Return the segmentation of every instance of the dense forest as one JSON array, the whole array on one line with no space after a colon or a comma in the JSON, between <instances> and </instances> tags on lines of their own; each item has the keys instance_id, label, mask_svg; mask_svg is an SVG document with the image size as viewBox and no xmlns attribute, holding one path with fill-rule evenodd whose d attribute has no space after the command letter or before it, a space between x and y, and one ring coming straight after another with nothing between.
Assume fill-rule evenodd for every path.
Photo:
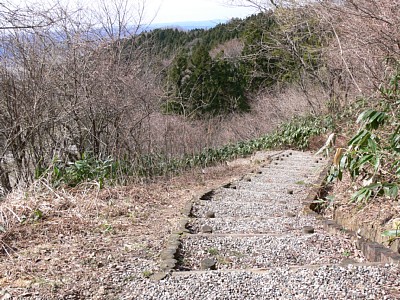
<instances>
[{"instance_id":1,"label":"dense forest","mask_svg":"<svg viewBox=\"0 0 400 300\"><path fill-rule=\"evenodd\" d=\"M362 108L370 107L370 113L362 115L363 128L352 142L352 147L332 172L332 180L349 168L353 176L367 172L374 176L382 165L393 162L397 165L398 122L397 118L399 45L399 17L395 4L389 1L324 1L301 6L293 5L259 6L261 12L245 19L234 19L208 30L201 29L188 31L169 28L140 33L139 26L133 31L122 5L124 1L107 3L94 15L85 11L71 12L61 6L47 10L2 6L0 85L0 174L1 190L4 194L18 187L26 187L37 180L46 182L53 186L75 186L88 180L95 180L100 185L127 182L135 178L151 178L172 173L195 166L203 166L274 147L295 147L303 149L308 146L310 136L338 132L354 125L340 122L354 120ZM390 144L382 144L373 131L390 124ZM391 185L382 185L377 189L395 191ZM388 161L372 161L378 151L380 158ZM393 150L387 156L387 146Z\"/></svg>"},{"instance_id":2,"label":"dense forest","mask_svg":"<svg viewBox=\"0 0 400 300\"><path fill-rule=\"evenodd\" d=\"M141 48L151 52L154 57L168 61L163 80L167 90L166 100L163 106L164 112L179 114L189 117L205 118L211 116L250 111L251 106L250 101L251 95L262 89L270 88L279 85L289 85L301 79L302 75L320 69L323 65L321 54L323 45L328 43L329 31L320 32L318 28L313 28L315 21L312 16L304 16L305 22L287 32L285 28L286 24L280 24L276 14L270 11L247 17L245 20L233 19L224 24L220 24L209 30L200 30L182 31L178 29L158 29L140 35L127 42L127 52L131 44L136 50Z\"/></svg>"}]
</instances>

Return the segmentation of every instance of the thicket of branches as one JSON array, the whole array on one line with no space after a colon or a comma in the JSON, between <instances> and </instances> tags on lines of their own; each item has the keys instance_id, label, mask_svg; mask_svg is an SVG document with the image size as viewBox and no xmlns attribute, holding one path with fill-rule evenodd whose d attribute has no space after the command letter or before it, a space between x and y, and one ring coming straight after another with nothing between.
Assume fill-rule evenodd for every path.
<instances>
[{"instance_id":1,"label":"thicket of branches","mask_svg":"<svg viewBox=\"0 0 400 300\"><path fill-rule=\"evenodd\" d=\"M226 143L255 137L271 129L284 118L307 111L316 112L323 110L326 100L333 112L349 101L351 95L368 93L378 86L394 71L399 60L399 17L396 4L391 1L358 0L314 2L308 5L296 6L296 1L241 1L240 5L258 6L264 13L243 23L235 19L232 23L236 29L223 34L230 25L218 27L208 33L198 31L188 35L169 30L161 30L135 38L126 38L136 34L144 13L144 6L140 5L131 10L128 0L117 0L112 2L104 1L96 11L81 9L70 10L59 4L39 10L15 7L6 2L0 5L0 36L2 47L0 54L0 181L2 191L9 191L16 185L27 184L53 166L65 166L82 158L83 153L97 159L125 160L133 163L154 156L173 157L199 152L204 148L220 146ZM239 97L226 97L237 101L244 91L250 105L250 114L219 115L203 120L187 120L185 116L163 115L162 102L170 98L171 89L165 90L165 81L174 63L175 41L166 40L169 33L180 38L178 44L184 46L188 37L187 57L191 58L199 44L199 37L204 34L206 48L202 55L207 58L210 69L190 62L191 72L202 79L201 67L210 72L217 63L221 80L209 75L203 83L226 85L225 79L244 82L250 86L257 83L252 93L246 92L241 84ZM191 100L203 103L201 88L210 90L194 82L188 91L200 91L195 99L189 94ZM302 91L284 100L280 97L264 96L271 90L293 95L292 91ZM225 66L234 66L240 77L220 69ZM225 86L216 86L215 90L226 95ZM214 38L223 36L224 40L217 43Z\"/></svg>"},{"instance_id":2,"label":"thicket of branches","mask_svg":"<svg viewBox=\"0 0 400 300\"><path fill-rule=\"evenodd\" d=\"M400 15L398 12L398 1L393 1L385 0L381 1L371 0L348 0L346 1L341 1L339 5L329 1L322 1L320 4L319 17L331 25L334 30L334 39L330 45L329 54L329 61L332 67L341 68L351 77L352 83L356 87L360 94L368 94L377 89L382 83L387 82L388 78L392 76L400 59Z\"/></svg>"},{"instance_id":3,"label":"thicket of branches","mask_svg":"<svg viewBox=\"0 0 400 300\"><path fill-rule=\"evenodd\" d=\"M23 20L25 10L14 9L13 23L2 26L8 30L1 30L0 101L0 174L2 188L8 192L14 185L29 182L56 161L72 162L85 152L89 152L96 157L131 155L140 152L149 145L143 142L143 138L147 133L143 125L157 106L157 75L148 68L151 63L146 52L137 51L128 53L122 47L123 39L133 27L128 25L132 20L127 6L129 1L104 2L99 10L90 14L88 10L67 11L59 4L47 12L28 10L31 20ZM140 21L142 10L136 11L134 16ZM47 22L38 19L38 15ZM15 24L19 17L20 22Z\"/></svg>"},{"instance_id":4,"label":"thicket of branches","mask_svg":"<svg viewBox=\"0 0 400 300\"><path fill-rule=\"evenodd\" d=\"M0 73L0 180L3 191L9 191L15 186L28 184L36 177L49 172L58 173L63 168L85 156L101 160L127 161L134 166L136 162L150 159L154 156L175 157L190 153L197 153L208 147L214 147L237 140L255 137L273 127L272 123L260 124L260 119L272 120L265 115L281 112L254 113L246 117L241 116L219 117L203 121L188 121L180 117L163 115L159 108L164 95L162 79L167 62L164 57L155 56L150 43L136 46L137 39L126 38L135 34L138 28L130 24L140 25L144 7L129 12L128 0L120 0L111 2L104 1L97 11L90 12L86 9L69 10L58 4L47 10L36 11L32 9L4 6L3 17L4 22L1 34L2 47ZM215 87L222 92L225 87ZM243 124L237 128L238 119Z\"/></svg>"}]
</instances>

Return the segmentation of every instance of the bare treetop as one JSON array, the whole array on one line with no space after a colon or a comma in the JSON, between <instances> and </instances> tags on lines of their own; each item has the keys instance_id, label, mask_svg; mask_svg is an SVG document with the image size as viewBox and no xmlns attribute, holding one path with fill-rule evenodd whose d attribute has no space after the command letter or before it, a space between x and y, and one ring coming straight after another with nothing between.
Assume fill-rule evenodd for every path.
<instances>
[{"instance_id":1,"label":"bare treetop","mask_svg":"<svg viewBox=\"0 0 400 300\"><path fill-rule=\"evenodd\" d=\"M54 24L57 20L51 12L55 10L53 9L58 6L58 2L49 7L45 8L43 6L39 9L33 7L27 6L22 7L14 4L9 1L5 1L0 3L0 30L19 29L32 29L50 26L50 25Z\"/></svg>"},{"instance_id":2,"label":"bare treetop","mask_svg":"<svg viewBox=\"0 0 400 300\"><path fill-rule=\"evenodd\" d=\"M232 6L253 7L258 9L261 11L265 11L276 8L281 7L291 7L299 5L303 5L310 2L314 2L310 0L227 0L225 1L228 5Z\"/></svg>"}]
</instances>

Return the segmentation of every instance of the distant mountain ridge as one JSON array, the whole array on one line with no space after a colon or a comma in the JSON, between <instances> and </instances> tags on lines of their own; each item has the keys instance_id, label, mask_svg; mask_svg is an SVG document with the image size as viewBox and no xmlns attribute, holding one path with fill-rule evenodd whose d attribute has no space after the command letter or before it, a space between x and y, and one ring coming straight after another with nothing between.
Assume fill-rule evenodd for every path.
<instances>
[{"instance_id":1,"label":"distant mountain ridge","mask_svg":"<svg viewBox=\"0 0 400 300\"><path fill-rule=\"evenodd\" d=\"M151 24L143 26L141 31L150 31L156 29L172 28L176 28L181 29L187 31L195 29L209 29L221 24L228 22L228 20L218 19L214 20L196 21L192 21L174 22L168 23L159 23Z\"/></svg>"}]
</instances>

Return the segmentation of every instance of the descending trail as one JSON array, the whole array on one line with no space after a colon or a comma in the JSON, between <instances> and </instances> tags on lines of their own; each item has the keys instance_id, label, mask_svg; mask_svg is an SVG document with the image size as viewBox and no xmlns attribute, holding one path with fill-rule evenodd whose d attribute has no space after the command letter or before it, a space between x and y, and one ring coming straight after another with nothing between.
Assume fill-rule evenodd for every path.
<instances>
[{"instance_id":1,"label":"descending trail","mask_svg":"<svg viewBox=\"0 0 400 300\"><path fill-rule=\"evenodd\" d=\"M187 228L189 232L180 237L179 251L173 255L177 262L172 272L165 278L159 281L146 280L128 286L123 299L398 299L399 284L398 279L400 273L397 266L368 262L349 237L344 234L335 234L324 231L322 222L314 216L304 213L304 202L312 186L327 163L324 159L315 157L310 153L287 151L269 157L273 160L255 172L229 185L219 188L193 203Z\"/></svg>"}]
</instances>

